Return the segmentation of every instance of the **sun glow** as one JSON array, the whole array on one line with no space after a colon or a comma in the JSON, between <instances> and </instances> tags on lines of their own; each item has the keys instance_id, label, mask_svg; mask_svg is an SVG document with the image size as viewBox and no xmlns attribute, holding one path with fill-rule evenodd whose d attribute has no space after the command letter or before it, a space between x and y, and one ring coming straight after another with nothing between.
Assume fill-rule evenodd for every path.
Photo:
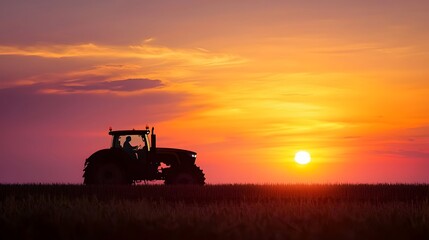
<instances>
[{"instance_id":1,"label":"sun glow","mask_svg":"<svg viewBox=\"0 0 429 240\"><path fill-rule=\"evenodd\" d=\"M306 151L299 151L295 154L295 158L294 158L296 163L303 165L307 164L311 161L311 157L309 153Z\"/></svg>"}]
</instances>

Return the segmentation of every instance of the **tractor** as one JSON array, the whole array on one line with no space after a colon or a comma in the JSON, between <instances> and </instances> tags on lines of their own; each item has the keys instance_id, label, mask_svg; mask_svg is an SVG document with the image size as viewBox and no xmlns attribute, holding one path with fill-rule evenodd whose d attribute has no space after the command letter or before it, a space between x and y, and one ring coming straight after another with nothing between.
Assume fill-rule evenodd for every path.
<instances>
[{"instance_id":1,"label":"tractor","mask_svg":"<svg viewBox=\"0 0 429 240\"><path fill-rule=\"evenodd\" d=\"M165 184L169 185L174 184L186 184L205 185L205 176L203 172L195 163L197 154L193 151L171 148L160 148L156 146L156 137L153 127L151 132L147 126L145 130L120 130L114 131L110 128L109 133L112 137L112 144L110 148L99 150L86 159L84 166L84 184L91 185L129 185L143 181L163 180Z\"/></svg>"}]
</instances>

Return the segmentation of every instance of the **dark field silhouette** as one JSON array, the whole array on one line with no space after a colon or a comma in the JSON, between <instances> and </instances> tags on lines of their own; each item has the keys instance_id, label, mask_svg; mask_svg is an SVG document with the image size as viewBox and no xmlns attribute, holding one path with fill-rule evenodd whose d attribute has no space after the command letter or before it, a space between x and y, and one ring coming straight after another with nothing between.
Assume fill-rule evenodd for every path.
<instances>
[{"instance_id":1,"label":"dark field silhouette","mask_svg":"<svg viewBox=\"0 0 429 240\"><path fill-rule=\"evenodd\" d=\"M352 185L340 184L338 185L228 185L186 186L145 185L139 186L93 186L71 185L0 185L0 239L177 239L429 239L429 185L386 185Z\"/></svg>"}]
</instances>

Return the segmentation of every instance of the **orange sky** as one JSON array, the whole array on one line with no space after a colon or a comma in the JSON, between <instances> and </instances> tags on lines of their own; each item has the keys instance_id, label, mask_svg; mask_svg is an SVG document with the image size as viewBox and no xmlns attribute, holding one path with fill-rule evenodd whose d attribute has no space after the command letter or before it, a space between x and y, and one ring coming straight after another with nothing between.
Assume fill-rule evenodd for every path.
<instances>
[{"instance_id":1,"label":"orange sky","mask_svg":"<svg viewBox=\"0 0 429 240\"><path fill-rule=\"evenodd\" d=\"M144 128L147 124L156 126L159 146L190 149L198 152L198 163L207 174L207 183L369 182L429 182L429 78L429 22L427 1L342 1L338 0L316 1L213 1L105 1L101 2L75 1L68 3L44 0L32 3L0 2L0 85L0 125L3 135L0 150L0 182L81 182L83 162L92 152L109 145L108 129ZM313 161L307 166L299 166L292 160L295 152L302 149L309 151Z\"/></svg>"}]
</instances>

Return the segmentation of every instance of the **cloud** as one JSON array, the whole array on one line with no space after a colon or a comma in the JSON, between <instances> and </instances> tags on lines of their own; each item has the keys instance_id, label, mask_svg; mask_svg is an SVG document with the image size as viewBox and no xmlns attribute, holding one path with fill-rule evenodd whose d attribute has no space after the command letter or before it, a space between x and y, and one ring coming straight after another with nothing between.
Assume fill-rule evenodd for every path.
<instances>
[{"instance_id":1,"label":"cloud","mask_svg":"<svg viewBox=\"0 0 429 240\"><path fill-rule=\"evenodd\" d=\"M44 58L73 58L77 57L82 58L101 58L132 59L156 60L177 62L183 64L201 66L217 66L234 65L246 62L246 60L240 57L229 54L213 53L207 51L203 51L199 49L181 49L150 45L148 44L124 46L113 46L99 45L88 43L89 44L65 45L49 45L27 46L14 46L0 45L0 55L25 56L36 56Z\"/></svg>"},{"instance_id":2,"label":"cloud","mask_svg":"<svg viewBox=\"0 0 429 240\"><path fill-rule=\"evenodd\" d=\"M413 160L414 159L429 159L429 152L425 151L413 150L401 149L397 149L395 150L384 150L374 151L374 153L382 155L389 155L403 157L407 159Z\"/></svg>"},{"instance_id":3,"label":"cloud","mask_svg":"<svg viewBox=\"0 0 429 240\"><path fill-rule=\"evenodd\" d=\"M334 45L330 44L325 40L322 39L321 41L326 41L325 46L316 46L309 49L309 52L319 54L328 54L328 55L332 54L336 55L337 54L355 54L362 53L375 52L384 54L388 54L405 55L414 54L418 52L418 49L414 46L409 44L397 45L399 44L387 43L372 42L364 43L357 43L353 44L347 43L348 44L339 42ZM321 45L320 43L317 45Z\"/></svg>"},{"instance_id":4,"label":"cloud","mask_svg":"<svg viewBox=\"0 0 429 240\"><path fill-rule=\"evenodd\" d=\"M428 139L429 141L429 125L425 125L423 126L407 129L406 132L408 136L409 137L415 139Z\"/></svg>"},{"instance_id":5,"label":"cloud","mask_svg":"<svg viewBox=\"0 0 429 240\"><path fill-rule=\"evenodd\" d=\"M80 70L73 70L69 72L49 73L42 74L40 73L33 76L9 80L0 85L0 89L10 89L19 88L23 86L32 86L28 88L40 93L116 93L120 94L129 93L140 93L141 91L163 87L166 85L160 80L155 80L147 78L135 77L122 79L121 77L133 75L138 76L143 74L137 72L141 69L141 66L129 64L103 64Z\"/></svg>"},{"instance_id":6,"label":"cloud","mask_svg":"<svg viewBox=\"0 0 429 240\"><path fill-rule=\"evenodd\" d=\"M156 88L164 86L164 85L160 80L142 79L125 79L123 80L105 81L89 82L81 80L65 82L52 86L52 88L65 93L82 93L98 91L109 92L129 92L140 91L142 90Z\"/></svg>"},{"instance_id":7,"label":"cloud","mask_svg":"<svg viewBox=\"0 0 429 240\"><path fill-rule=\"evenodd\" d=\"M3 90L18 89L26 86L28 91L36 93L53 94L106 94L108 93L118 95L130 95L142 93L142 91L161 88L166 85L159 80L143 79L106 80L107 76L86 76L85 78L81 78L77 80L70 80L53 82L31 83L5 88Z\"/></svg>"},{"instance_id":8,"label":"cloud","mask_svg":"<svg viewBox=\"0 0 429 240\"><path fill-rule=\"evenodd\" d=\"M362 140L373 145L378 147L370 152L374 155L385 155L391 158L402 158L406 160L415 160L413 159L428 160L429 158L429 152L427 149L429 142L429 127L426 125L421 125L423 126L412 128L405 128L396 130L391 132L387 134L379 135L374 138L367 138Z\"/></svg>"}]
</instances>

